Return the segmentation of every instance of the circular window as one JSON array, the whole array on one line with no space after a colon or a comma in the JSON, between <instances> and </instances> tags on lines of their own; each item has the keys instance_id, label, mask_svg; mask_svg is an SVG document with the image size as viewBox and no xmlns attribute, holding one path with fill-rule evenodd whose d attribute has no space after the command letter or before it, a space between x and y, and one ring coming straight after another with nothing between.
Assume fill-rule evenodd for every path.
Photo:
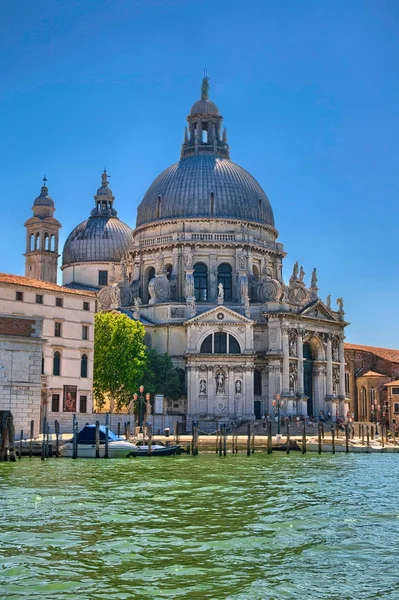
<instances>
[{"instance_id":1,"label":"circular window","mask_svg":"<svg viewBox=\"0 0 399 600\"><path fill-rule=\"evenodd\" d=\"M217 317L219 320L223 320L224 319L224 315L223 313L219 313L218 312Z\"/></svg>"}]
</instances>

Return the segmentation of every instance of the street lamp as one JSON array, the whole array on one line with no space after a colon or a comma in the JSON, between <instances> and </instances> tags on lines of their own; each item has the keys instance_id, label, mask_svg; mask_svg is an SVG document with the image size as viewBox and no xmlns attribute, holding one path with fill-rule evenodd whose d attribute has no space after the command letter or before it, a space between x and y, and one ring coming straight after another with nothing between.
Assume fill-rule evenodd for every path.
<instances>
[{"instance_id":1,"label":"street lamp","mask_svg":"<svg viewBox=\"0 0 399 600\"><path fill-rule=\"evenodd\" d=\"M273 408L277 408L277 416L278 420L277 427L277 434L279 435L281 434L280 421L280 409L283 408L283 404L284 402L279 394L277 394L272 402Z\"/></svg>"}]
</instances>

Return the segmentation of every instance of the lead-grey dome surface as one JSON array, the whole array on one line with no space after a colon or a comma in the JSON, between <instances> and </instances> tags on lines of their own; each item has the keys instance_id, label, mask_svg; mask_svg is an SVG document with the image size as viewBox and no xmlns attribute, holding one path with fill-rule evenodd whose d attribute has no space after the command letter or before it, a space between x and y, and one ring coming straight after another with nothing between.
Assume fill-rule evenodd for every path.
<instances>
[{"instance_id":1,"label":"lead-grey dome surface","mask_svg":"<svg viewBox=\"0 0 399 600\"><path fill-rule=\"evenodd\" d=\"M101 261L119 262L123 258L130 247L132 230L129 226L116 217L100 216L93 216L76 226L66 240L63 251L63 266L69 264L78 262Z\"/></svg>"},{"instance_id":2,"label":"lead-grey dome surface","mask_svg":"<svg viewBox=\"0 0 399 600\"><path fill-rule=\"evenodd\" d=\"M137 219L137 226L156 221L174 218L191 218L200 217L217 218L226 217L251 221L274 226L274 216L269 200L259 184L250 173L229 159L221 158L214 156L199 155L182 159L169 167L158 176L149 188L138 208ZM212 213L210 198L212 191L214 196Z\"/></svg>"},{"instance_id":3,"label":"lead-grey dome surface","mask_svg":"<svg viewBox=\"0 0 399 600\"><path fill-rule=\"evenodd\" d=\"M213 102L207 98L202 98L195 102L192 106L190 111L190 115L203 114L219 115L219 110L214 102Z\"/></svg>"}]
</instances>

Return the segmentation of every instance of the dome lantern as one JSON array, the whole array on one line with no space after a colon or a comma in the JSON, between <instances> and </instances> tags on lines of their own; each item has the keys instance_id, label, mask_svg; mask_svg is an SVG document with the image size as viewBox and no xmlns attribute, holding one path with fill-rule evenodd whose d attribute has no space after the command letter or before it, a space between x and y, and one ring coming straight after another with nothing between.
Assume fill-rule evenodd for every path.
<instances>
[{"instance_id":1,"label":"dome lantern","mask_svg":"<svg viewBox=\"0 0 399 600\"><path fill-rule=\"evenodd\" d=\"M187 118L188 124L188 129L186 128L184 140L181 150L181 158L200 155L215 155L222 158L229 158L229 148L226 139L225 131L221 133L221 127L223 119L216 104L209 99L209 78L206 73L202 81L201 92L201 99L194 103Z\"/></svg>"}]
</instances>

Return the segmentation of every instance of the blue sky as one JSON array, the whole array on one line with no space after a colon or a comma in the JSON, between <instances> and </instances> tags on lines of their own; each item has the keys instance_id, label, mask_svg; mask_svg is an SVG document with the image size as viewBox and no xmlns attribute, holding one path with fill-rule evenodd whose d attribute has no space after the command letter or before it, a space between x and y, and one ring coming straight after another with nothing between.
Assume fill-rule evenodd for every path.
<instances>
[{"instance_id":1,"label":"blue sky","mask_svg":"<svg viewBox=\"0 0 399 600\"><path fill-rule=\"evenodd\" d=\"M399 288L398 263L399 17L399 3L395 0L287 0L283 2L264 0L54 0L3 0L0 46L0 171L3 193L0 245L0 271L24 273L25 232L22 224L30 216L33 199L38 195L44 173L57 209L55 216L62 222L61 244L74 226L88 217L104 165L109 170L119 216L131 226L135 224L137 206L155 176L178 158L186 116L192 103L199 97L204 66L211 77L211 95L226 120L232 159L252 173L266 191L274 210L276 226L286 250L284 273L287 280L297 259L310 277L313 267L317 267L321 297L344 297L346 316L351 324L347 331L348 342L399 348L399 326L395 316Z\"/></svg>"}]
</instances>

